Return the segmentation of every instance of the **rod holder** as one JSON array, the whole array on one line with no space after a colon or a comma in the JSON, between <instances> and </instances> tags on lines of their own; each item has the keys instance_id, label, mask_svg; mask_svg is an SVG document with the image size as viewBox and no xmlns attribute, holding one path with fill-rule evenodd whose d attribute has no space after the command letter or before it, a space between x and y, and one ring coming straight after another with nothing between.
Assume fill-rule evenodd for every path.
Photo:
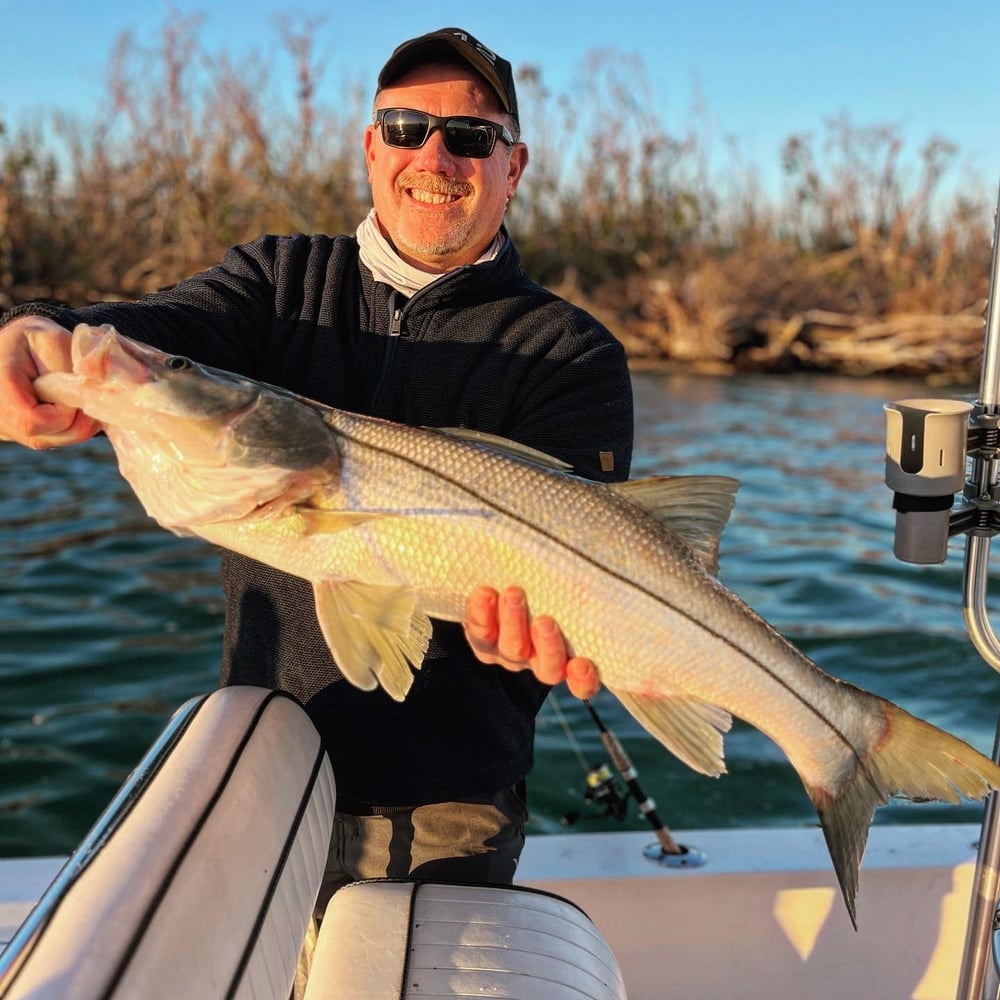
<instances>
[{"instance_id":1,"label":"rod holder","mask_svg":"<svg viewBox=\"0 0 1000 1000\"><path fill-rule=\"evenodd\" d=\"M886 432L885 482L894 492L893 506L896 512L894 555L902 561L918 564L940 563L946 561L952 509L956 494L963 488L966 472L969 425L973 405L956 399L904 399L885 404Z\"/></svg>"}]
</instances>

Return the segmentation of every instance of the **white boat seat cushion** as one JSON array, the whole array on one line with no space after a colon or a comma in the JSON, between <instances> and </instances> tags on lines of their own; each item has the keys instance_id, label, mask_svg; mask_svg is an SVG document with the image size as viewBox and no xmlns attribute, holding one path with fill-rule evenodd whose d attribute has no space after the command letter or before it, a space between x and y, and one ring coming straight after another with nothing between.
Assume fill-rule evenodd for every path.
<instances>
[{"instance_id":1,"label":"white boat seat cushion","mask_svg":"<svg viewBox=\"0 0 1000 1000\"><path fill-rule=\"evenodd\" d=\"M187 707L183 727L161 752L150 752L137 769L133 790L106 813L26 922L25 946L18 951L17 967L0 986L4 1000L213 1000L217 998L287 998L328 852L335 798L333 773L317 732L303 709L289 697L259 688L229 686Z\"/></svg>"},{"instance_id":2,"label":"white boat seat cushion","mask_svg":"<svg viewBox=\"0 0 1000 1000\"><path fill-rule=\"evenodd\" d=\"M560 896L522 887L470 885L385 879L356 882L335 893L326 911L313 957L304 1000L416 1000L427 997L498 997L525 1000L619 1000L626 996L618 965L605 939L581 910Z\"/></svg>"}]
</instances>

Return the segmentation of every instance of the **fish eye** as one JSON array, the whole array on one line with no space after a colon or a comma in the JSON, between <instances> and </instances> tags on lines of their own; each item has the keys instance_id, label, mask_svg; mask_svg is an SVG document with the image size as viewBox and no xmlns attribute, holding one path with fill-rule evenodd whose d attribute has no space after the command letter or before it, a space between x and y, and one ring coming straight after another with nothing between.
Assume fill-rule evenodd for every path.
<instances>
[{"instance_id":1,"label":"fish eye","mask_svg":"<svg viewBox=\"0 0 1000 1000\"><path fill-rule=\"evenodd\" d=\"M188 358L181 356L171 356L166 362L166 367L173 371L183 371L192 367L192 363Z\"/></svg>"}]
</instances>

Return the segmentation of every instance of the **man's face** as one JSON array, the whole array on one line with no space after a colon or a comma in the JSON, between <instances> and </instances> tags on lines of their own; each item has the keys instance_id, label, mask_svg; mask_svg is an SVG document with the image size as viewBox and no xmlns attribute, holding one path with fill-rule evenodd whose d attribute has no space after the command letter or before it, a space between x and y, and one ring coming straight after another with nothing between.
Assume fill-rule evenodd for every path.
<instances>
[{"instance_id":1,"label":"man's face","mask_svg":"<svg viewBox=\"0 0 1000 1000\"><path fill-rule=\"evenodd\" d=\"M528 158L526 147L520 143L511 148L498 138L490 157L477 159L455 155L447 150L441 130L436 128L419 149L403 149L386 145L379 129L369 125L364 136L368 175L376 214L384 234L404 260L425 271L440 272L477 260L494 239L503 219L506 202L514 194ZM439 116L475 116L510 126L491 89L478 75L459 66L429 64L415 69L378 94L376 109L408 108Z\"/></svg>"}]
</instances>

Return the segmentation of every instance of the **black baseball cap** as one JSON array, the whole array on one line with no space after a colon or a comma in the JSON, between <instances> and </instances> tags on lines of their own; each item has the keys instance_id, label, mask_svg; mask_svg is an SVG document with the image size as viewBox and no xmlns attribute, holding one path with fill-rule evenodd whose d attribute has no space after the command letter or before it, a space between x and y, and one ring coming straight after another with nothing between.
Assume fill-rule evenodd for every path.
<instances>
[{"instance_id":1,"label":"black baseball cap","mask_svg":"<svg viewBox=\"0 0 1000 1000\"><path fill-rule=\"evenodd\" d=\"M517 101L511 64L496 54L463 29L451 27L440 29L402 43L394 51L379 74L377 88L387 87L406 72L414 67L441 57L459 58L487 81L495 92L503 109L518 121Z\"/></svg>"}]
</instances>

